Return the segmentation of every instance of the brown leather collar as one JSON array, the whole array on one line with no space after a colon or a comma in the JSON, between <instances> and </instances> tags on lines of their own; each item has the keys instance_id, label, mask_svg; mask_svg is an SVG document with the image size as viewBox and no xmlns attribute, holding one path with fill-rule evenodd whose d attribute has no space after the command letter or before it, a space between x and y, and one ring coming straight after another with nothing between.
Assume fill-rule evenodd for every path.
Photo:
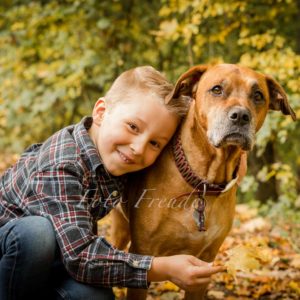
<instances>
[{"instance_id":1,"label":"brown leather collar","mask_svg":"<svg viewBox=\"0 0 300 300\"><path fill-rule=\"evenodd\" d=\"M212 184L204 180L197 176L197 175L192 169L185 155L182 145L179 131L173 136L172 144L173 154L176 165L180 173L186 182L193 188L195 193L203 193L203 192L207 195L218 195L226 189L226 183L220 184Z\"/></svg>"}]
</instances>

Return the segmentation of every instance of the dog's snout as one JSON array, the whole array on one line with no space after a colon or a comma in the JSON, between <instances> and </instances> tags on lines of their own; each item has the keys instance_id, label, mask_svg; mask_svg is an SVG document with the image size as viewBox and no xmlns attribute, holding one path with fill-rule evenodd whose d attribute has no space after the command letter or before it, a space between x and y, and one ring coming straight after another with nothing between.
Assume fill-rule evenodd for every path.
<instances>
[{"instance_id":1,"label":"dog's snout","mask_svg":"<svg viewBox=\"0 0 300 300\"><path fill-rule=\"evenodd\" d=\"M248 109L241 107L233 107L229 112L228 116L231 122L237 125L245 125L250 123L251 119L251 115Z\"/></svg>"}]
</instances>

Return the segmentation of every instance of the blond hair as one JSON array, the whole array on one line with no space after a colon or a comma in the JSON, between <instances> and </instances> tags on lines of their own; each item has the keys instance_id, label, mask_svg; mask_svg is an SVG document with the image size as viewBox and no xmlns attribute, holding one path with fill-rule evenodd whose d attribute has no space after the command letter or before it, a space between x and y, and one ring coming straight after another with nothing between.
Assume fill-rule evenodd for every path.
<instances>
[{"instance_id":1,"label":"blond hair","mask_svg":"<svg viewBox=\"0 0 300 300\"><path fill-rule=\"evenodd\" d=\"M138 91L149 94L150 93L159 99L162 104L170 111L180 117L186 116L189 106L189 102L186 96L181 96L176 99L168 99L174 89L174 85L167 81L164 75L150 66L140 66L142 67L137 67L124 72L115 80L105 96L105 99L108 109L118 102L128 100Z\"/></svg>"}]
</instances>

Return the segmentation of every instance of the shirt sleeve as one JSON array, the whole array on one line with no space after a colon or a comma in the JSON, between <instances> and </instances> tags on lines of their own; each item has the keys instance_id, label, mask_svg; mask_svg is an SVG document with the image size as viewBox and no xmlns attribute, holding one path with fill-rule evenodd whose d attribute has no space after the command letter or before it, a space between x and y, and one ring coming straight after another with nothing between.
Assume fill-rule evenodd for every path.
<instances>
[{"instance_id":1,"label":"shirt sleeve","mask_svg":"<svg viewBox=\"0 0 300 300\"><path fill-rule=\"evenodd\" d=\"M52 222L64 264L67 270L72 277L80 282L107 287L119 286L139 288L148 288L147 276L147 272L150 268L153 257L127 253L116 249L107 242L104 237L98 237L92 233L93 221L90 212L90 205L89 200L84 196L85 192L82 184L83 180L82 175L74 165L69 163L65 163L50 167L40 172L33 174L30 180L31 191L26 200L28 208L31 214L41 215L46 217Z\"/></svg>"}]
</instances>

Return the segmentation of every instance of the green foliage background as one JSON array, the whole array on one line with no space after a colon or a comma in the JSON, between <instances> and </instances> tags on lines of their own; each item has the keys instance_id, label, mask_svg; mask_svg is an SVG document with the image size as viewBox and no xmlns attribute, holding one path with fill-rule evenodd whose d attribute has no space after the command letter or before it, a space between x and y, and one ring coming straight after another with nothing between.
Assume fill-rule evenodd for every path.
<instances>
[{"instance_id":1,"label":"green foliage background","mask_svg":"<svg viewBox=\"0 0 300 300\"><path fill-rule=\"evenodd\" d=\"M170 80L175 81L180 74L188 69L191 65L212 62L240 63L273 76L283 85L289 95L290 103L300 117L300 0L214 0L161 0L153 1L119 0L104 1L92 0L57 0L50 1L2 0L0 6L0 151L20 152L31 143L41 141L60 128L80 120L83 115L89 115L96 99L104 94L116 76L126 69L140 65L151 65L164 72ZM266 204L268 199L279 200L282 205L299 209L300 205L300 155L299 122L293 123L290 118L283 117L280 113L272 112L259 135L256 150L250 159L250 174L243 183L241 197L246 201L257 198ZM266 193L260 187L268 182L272 185Z\"/></svg>"}]
</instances>

